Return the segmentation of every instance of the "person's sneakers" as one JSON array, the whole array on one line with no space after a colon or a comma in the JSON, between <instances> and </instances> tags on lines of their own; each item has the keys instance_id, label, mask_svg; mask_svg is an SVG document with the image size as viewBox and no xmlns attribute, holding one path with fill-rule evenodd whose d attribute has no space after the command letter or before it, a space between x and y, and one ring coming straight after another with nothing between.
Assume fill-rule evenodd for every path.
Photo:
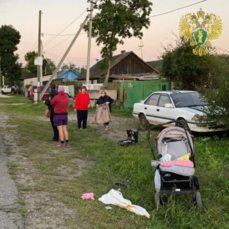
<instances>
[{"instance_id":1,"label":"person's sneakers","mask_svg":"<svg viewBox=\"0 0 229 229\"><path fill-rule=\"evenodd\" d=\"M59 141L57 139L51 138L50 141Z\"/></svg>"},{"instance_id":2,"label":"person's sneakers","mask_svg":"<svg viewBox=\"0 0 229 229\"><path fill-rule=\"evenodd\" d=\"M104 128L104 131L108 131L108 128Z\"/></svg>"},{"instance_id":3,"label":"person's sneakers","mask_svg":"<svg viewBox=\"0 0 229 229\"><path fill-rule=\"evenodd\" d=\"M61 148L65 147L65 144L63 143L61 143L56 146L60 148Z\"/></svg>"}]
</instances>

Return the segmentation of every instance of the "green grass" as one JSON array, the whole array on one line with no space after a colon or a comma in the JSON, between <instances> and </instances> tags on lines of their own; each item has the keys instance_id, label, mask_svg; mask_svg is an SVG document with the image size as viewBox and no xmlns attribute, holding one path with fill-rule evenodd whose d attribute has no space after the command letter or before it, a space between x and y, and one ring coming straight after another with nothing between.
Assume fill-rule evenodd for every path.
<instances>
[{"instance_id":1,"label":"green grass","mask_svg":"<svg viewBox=\"0 0 229 229\"><path fill-rule=\"evenodd\" d=\"M31 170L35 184L19 186L19 192L37 192L42 191L50 193L51 197L66 204L69 208L77 210L77 226L72 219L66 219L66 226L74 228L87 223L87 228L127 228L162 229L166 228L199 229L205 228L210 229L229 228L229 153L229 142L227 137L199 137L195 139L196 167L196 174L199 180L204 207L202 212L194 207L191 196L168 196L166 206L157 212L154 203L154 178L155 168L150 166L152 155L144 131L139 132L139 142L136 146L128 147L122 147L117 144L118 138L113 141L106 139L100 133L89 127L86 131L80 131L75 124L70 124L68 128L69 132L71 149L56 149L55 144L46 141L52 133L50 123L36 119L34 116L43 115L44 105L25 104L21 106L6 106L0 107L10 115L9 124L18 125L16 139L18 145L24 148L23 155L33 165L34 171ZM124 197L130 200L135 204L144 207L151 215L150 219L136 215L114 205L112 210L106 210L105 205L96 200L110 190L113 182L121 182L125 183L129 180L130 188L122 191ZM111 113L120 117L131 117L131 110L119 110L115 106ZM86 192L95 192L96 201L84 201L79 197ZM12 176L20 172L27 173L20 166L14 163L9 165ZM82 170L83 176L77 176L78 160L83 160L87 166ZM36 211L42 210L44 204L41 200L35 204ZM21 213L26 216L26 199L22 205ZM157 135L158 131L153 134L153 139Z\"/></svg>"},{"instance_id":2,"label":"green grass","mask_svg":"<svg viewBox=\"0 0 229 229\"><path fill-rule=\"evenodd\" d=\"M0 103L12 104L13 103L32 103L31 100L28 99L24 96L26 95L9 95L9 98L0 97Z\"/></svg>"}]
</instances>

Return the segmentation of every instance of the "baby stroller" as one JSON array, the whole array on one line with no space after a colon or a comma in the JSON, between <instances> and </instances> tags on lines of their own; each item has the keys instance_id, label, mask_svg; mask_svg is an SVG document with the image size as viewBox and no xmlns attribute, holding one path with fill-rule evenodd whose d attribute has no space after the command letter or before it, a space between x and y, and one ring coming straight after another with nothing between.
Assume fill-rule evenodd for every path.
<instances>
[{"instance_id":1,"label":"baby stroller","mask_svg":"<svg viewBox=\"0 0 229 229\"><path fill-rule=\"evenodd\" d=\"M192 194L194 202L198 208L203 208L201 197L199 190L200 190L198 179L195 175L194 144L193 138L188 131L188 127L182 122L174 120L160 125L154 126L149 130L147 136L153 156L154 160L151 161L151 165L157 168L155 175L155 189L156 187L155 202L156 208L159 209L163 204L163 196L169 194ZM183 126L183 128L175 126L166 128L161 131L156 139L156 148L158 155L158 160L155 154L152 143L150 138L150 134L152 130L161 126L167 126L175 121L179 126Z\"/></svg>"},{"instance_id":2,"label":"baby stroller","mask_svg":"<svg viewBox=\"0 0 229 229\"><path fill-rule=\"evenodd\" d=\"M127 135L127 139L126 140L122 140L118 142L120 144L118 145L124 146L135 145L138 141L138 130L134 130L130 129L126 131Z\"/></svg>"}]
</instances>

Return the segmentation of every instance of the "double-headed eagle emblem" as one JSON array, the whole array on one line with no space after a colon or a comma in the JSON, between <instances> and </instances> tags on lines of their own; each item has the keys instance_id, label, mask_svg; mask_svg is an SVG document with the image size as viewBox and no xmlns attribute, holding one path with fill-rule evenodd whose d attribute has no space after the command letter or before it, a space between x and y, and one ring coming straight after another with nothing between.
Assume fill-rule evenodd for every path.
<instances>
[{"instance_id":1,"label":"double-headed eagle emblem","mask_svg":"<svg viewBox=\"0 0 229 229\"><path fill-rule=\"evenodd\" d=\"M211 40L217 39L220 35L222 31L222 23L221 19L214 14L210 14L205 15L205 11L204 13L201 8L197 13L197 15L193 14L193 15L190 13L182 17L180 24L180 31L184 38L189 39L190 41L190 45L195 48L193 49L193 53L200 56L209 54L208 53L208 48L212 46L211 45L210 39Z\"/></svg>"}]
</instances>

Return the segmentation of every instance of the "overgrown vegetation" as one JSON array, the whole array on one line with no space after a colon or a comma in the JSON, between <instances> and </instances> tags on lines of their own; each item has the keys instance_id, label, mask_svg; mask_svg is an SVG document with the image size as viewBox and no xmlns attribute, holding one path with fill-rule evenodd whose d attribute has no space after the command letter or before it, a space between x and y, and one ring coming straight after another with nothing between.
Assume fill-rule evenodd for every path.
<instances>
[{"instance_id":1,"label":"overgrown vegetation","mask_svg":"<svg viewBox=\"0 0 229 229\"><path fill-rule=\"evenodd\" d=\"M188 40L181 37L175 37L176 41L176 45L170 45L164 48L164 53L162 56L163 59L162 70L161 72L163 76L168 77L175 85L176 89L189 90L196 90L202 88L209 88L211 83L211 82L215 83L218 79L228 74L229 69L228 64L228 56L222 55L218 55L214 47L209 50L210 54L203 56L193 55L193 48Z\"/></svg>"},{"instance_id":2,"label":"overgrown vegetation","mask_svg":"<svg viewBox=\"0 0 229 229\"><path fill-rule=\"evenodd\" d=\"M77 215L66 219L65 228L91 228L95 229L120 228L138 228L162 229L166 228L197 229L209 229L228 228L229 214L229 187L228 183L229 175L229 157L228 153L229 143L227 137L200 137L195 139L196 159L196 174L199 179L204 207L202 211L197 210L193 204L192 196L169 196L167 205L157 212L154 205L154 175L155 169L149 165L152 157L146 137L146 132L140 130L138 145L131 147L120 147L117 143L118 139L109 140L105 135L90 127L84 131L79 130L74 122L70 123L68 128L72 147L68 149L56 149L55 145L47 141L47 136L50 136L52 132L46 121L36 118L31 114L43 116L43 111L39 113L40 106L24 104L21 108L14 106L4 106L0 108L10 115L8 124L17 126L15 138L18 145L24 149L22 154L31 167L29 171L17 164L13 164L10 168L11 173L14 177L19 173L30 175L34 181L30 184L19 186L19 193L22 197L25 193L37 193L42 192L49 193L52 198L63 203L71 209L75 209ZM115 206L109 211L105 209L105 205L96 200L110 190L113 182L125 182L129 179L130 188L122 192L124 197L131 200L133 204L141 205L151 214L150 220ZM86 192L95 192L96 201L84 201L79 197ZM131 118L131 112L114 108L114 115ZM39 212L45 208L44 202L37 201L33 210ZM77 175L80 165L79 160L88 165L81 171L83 175ZM23 213L26 217L30 213L26 211L26 201L20 198L23 203ZM111 126L110 131L114 128L126 127L124 122L116 126ZM158 133L158 131L153 134L153 140ZM11 126L7 131L13 131Z\"/></svg>"},{"instance_id":3,"label":"overgrown vegetation","mask_svg":"<svg viewBox=\"0 0 229 229\"><path fill-rule=\"evenodd\" d=\"M212 77L212 74L209 74L208 79L208 83L206 87L203 87L199 86L198 89L206 98L209 105L208 109L205 110L206 114L206 119L207 121L211 120L215 120L218 124L224 124L228 130L229 126L229 103L228 99L229 89L229 56L225 55L223 56L218 56L218 57L214 59L217 61L217 65L220 66L220 71L215 73L216 77Z\"/></svg>"},{"instance_id":4,"label":"overgrown vegetation","mask_svg":"<svg viewBox=\"0 0 229 229\"><path fill-rule=\"evenodd\" d=\"M19 32L13 26L9 25L2 25L0 28L0 54L1 74L5 76L5 83L7 84L14 85L20 79L21 75L21 68L22 64L19 64L18 59L19 61L19 55L15 53L18 49L17 46L20 42L21 36Z\"/></svg>"}]
</instances>

